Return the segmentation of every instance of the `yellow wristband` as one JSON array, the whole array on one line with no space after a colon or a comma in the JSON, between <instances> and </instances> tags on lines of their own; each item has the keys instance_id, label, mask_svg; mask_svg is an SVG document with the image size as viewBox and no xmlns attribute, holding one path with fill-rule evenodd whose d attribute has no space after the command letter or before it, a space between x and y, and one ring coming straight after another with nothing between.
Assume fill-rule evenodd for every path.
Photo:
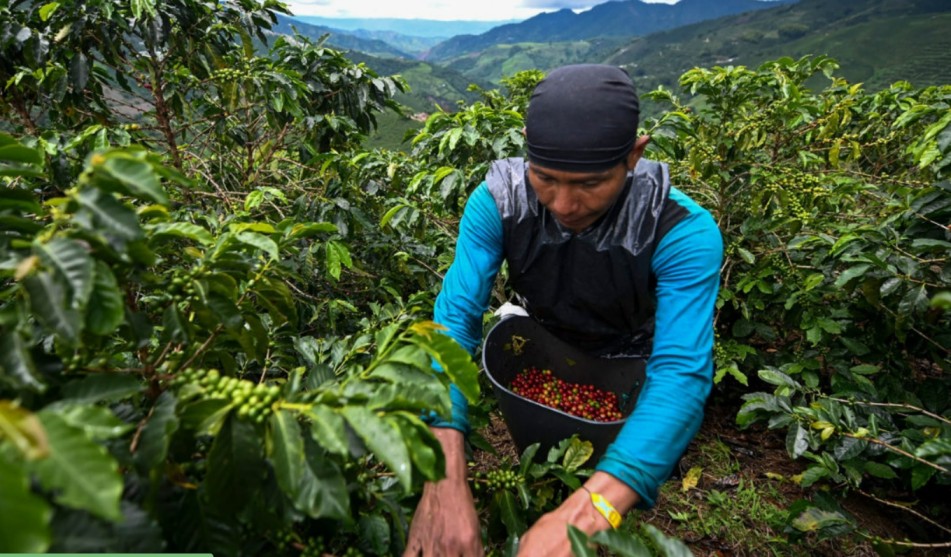
<instances>
[{"instance_id":1,"label":"yellow wristband","mask_svg":"<svg viewBox=\"0 0 951 557\"><path fill-rule=\"evenodd\" d=\"M609 523L614 529L618 528L622 522L622 518L620 514L612 504L599 493L592 492L583 485L582 489L589 493L592 503L595 508Z\"/></svg>"}]
</instances>

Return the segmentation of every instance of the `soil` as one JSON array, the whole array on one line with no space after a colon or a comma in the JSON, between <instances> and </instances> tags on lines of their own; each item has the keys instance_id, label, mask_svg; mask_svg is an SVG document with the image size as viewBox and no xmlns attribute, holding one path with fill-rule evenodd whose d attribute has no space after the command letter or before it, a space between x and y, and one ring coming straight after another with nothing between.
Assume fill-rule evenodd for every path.
<instances>
[{"instance_id":1,"label":"soil","mask_svg":"<svg viewBox=\"0 0 951 557\"><path fill-rule=\"evenodd\" d=\"M831 488L817 485L805 490L789 478L803 472L809 462L790 460L785 448L784 431L773 431L763 428L739 429L734 423L737 404L710 404L707 409L705 419L700 431L680 461L670 481L679 484L690 469L702 462L709 464L709 456L703 454L704 448L716 445L729 447L730 473L705 468L698 485L697 500L690 505L694 511L703 506L702 490L716 490L730 494L738 485L769 484L773 489L767 491L778 495L777 500L768 502L783 510L796 501L812 498L818 490ZM942 536L935 536L934 528L921 528L922 523L906 512L881 502L880 498L852 491L843 499L839 498L840 506L858 522L860 530L877 537L898 540L921 540L923 535L936 537L930 543L942 542ZM755 554L744 550L743 545L713 536L684 531L682 524L671 517L672 503L662 496L655 508L640 514L639 519L651 524L669 536L681 539L700 557L742 557ZM477 449L472 452L473 471L487 471L518 464L517 450L500 415L493 411L486 426L477 431L495 450L496 454ZM787 545L784 554L824 557L871 557L880 555L867 540L856 536L842 536L826 541L808 539L797 545ZM951 556L949 548L931 549L903 548L895 554L913 557ZM749 532L750 536L784 537L783 533L772 531L765 525Z\"/></svg>"}]
</instances>

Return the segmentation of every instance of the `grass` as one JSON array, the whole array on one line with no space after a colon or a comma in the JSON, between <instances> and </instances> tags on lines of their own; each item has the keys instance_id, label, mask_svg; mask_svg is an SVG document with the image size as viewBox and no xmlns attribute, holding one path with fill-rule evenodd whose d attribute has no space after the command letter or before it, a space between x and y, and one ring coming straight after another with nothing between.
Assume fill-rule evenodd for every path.
<instances>
[{"instance_id":1,"label":"grass","mask_svg":"<svg viewBox=\"0 0 951 557\"><path fill-rule=\"evenodd\" d=\"M790 555L801 554L799 550L790 547L782 534L787 514L785 507L792 502L777 487L778 479L771 479L744 468L733 449L718 438L709 438L695 444L681 462L681 467L690 466L680 479L667 482L662 488L658 507L650 512L635 513L635 519L649 522L691 545L693 550L701 555L722 550L733 555Z\"/></svg>"}]
</instances>

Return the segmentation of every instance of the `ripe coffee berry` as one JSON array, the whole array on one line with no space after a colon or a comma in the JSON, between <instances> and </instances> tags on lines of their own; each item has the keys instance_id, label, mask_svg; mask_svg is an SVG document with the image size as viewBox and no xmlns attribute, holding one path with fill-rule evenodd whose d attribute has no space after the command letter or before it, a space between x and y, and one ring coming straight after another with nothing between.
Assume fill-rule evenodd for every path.
<instances>
[{"instance_id":1,"label":"ripe coffee berry","mask_svg":"<svg viewBox=\"0 0 951 557\"><path fill-rule=\"evenodd\" d=\"M524 370L515 376L509 387L514 393L544 405L588 420L605 422L621 420L623 416L619 408L617 394L600 389L592 385L569 383L558 378L548 369L542 370L532 367Z\"/></svg>"}]
</instances>

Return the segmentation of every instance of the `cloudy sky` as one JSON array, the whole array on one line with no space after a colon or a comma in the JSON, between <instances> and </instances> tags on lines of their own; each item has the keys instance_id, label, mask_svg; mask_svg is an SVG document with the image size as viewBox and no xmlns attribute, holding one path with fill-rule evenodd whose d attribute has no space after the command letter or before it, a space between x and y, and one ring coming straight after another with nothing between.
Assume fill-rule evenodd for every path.
<instances>
[{"instance_id":1,"label":"cloudy sky","mask_svg":"<svg viewBox=\"0 0 951 557\"><path fill-rule=\"evenodd\" d=\"M285 1L294 15L308 15L328 17L391 18L408 18L454 20L489 20L494 21L516 19L526 19L539 13L567 8L583 10L606 0L300 0L302 1ZM649 2L675 3L679 0L643 0Z\"/></svg>"}]
</instances>

